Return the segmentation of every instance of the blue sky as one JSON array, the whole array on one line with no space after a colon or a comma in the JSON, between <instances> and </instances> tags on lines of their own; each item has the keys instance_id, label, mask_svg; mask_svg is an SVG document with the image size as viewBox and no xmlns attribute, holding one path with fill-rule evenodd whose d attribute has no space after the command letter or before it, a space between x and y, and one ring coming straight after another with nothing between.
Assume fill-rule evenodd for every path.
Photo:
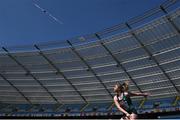
<instances>
[{"instance_id":1,"label":"blue sky","mask_svg":"<svg viewBox=\"0 0 180 120\"><path fill-rule=\"evenodd\" d=\"M36 7L34 5L32 0L0 0L0 45L5 47L10 46L23 45L32 44L50 41L56 41L65 40L73 37L96 32L105 28L110 27L119 23L124 22L130 18L134 16L138 15L160 4L166 0L33 0L40 6L45 9L58 19L63 22L63 24L59 24Z\"/></svg>"}]
</instances>

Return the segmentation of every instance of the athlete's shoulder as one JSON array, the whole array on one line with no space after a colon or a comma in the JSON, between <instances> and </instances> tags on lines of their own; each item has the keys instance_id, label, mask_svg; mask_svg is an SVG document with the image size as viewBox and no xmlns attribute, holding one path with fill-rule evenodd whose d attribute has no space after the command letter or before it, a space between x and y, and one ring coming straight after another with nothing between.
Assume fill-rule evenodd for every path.
<instances>
[{"instance_id":1,"label":"athlete's shoulder","mask_svg":"<svg viewBox=\"0 0 180 120\"><path fill-rule=\"evenodd\" d=\"M114 98L114 100L117 100L117 95L115 95Z\"/></svg>"}]
</instances>

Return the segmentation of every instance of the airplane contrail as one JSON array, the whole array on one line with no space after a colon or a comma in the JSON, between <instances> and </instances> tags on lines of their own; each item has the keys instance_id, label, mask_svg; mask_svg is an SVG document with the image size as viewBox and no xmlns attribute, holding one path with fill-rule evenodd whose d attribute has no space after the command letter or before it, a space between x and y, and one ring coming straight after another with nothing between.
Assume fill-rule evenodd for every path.
<instances>
[{"instance_id":1,"label":"airplane contrail","mask_svg":"<svg viewBox=\"0 0 180 120\"><path fill-rule=\"evenodd\" d=\"M63 22L54 16L46 10L41 7L36 3L33 2L33 4L36 8L40 9L43 13L48 15L49 17L55 21L60 24L65 24Z\"/></svg>"}]
</instances>

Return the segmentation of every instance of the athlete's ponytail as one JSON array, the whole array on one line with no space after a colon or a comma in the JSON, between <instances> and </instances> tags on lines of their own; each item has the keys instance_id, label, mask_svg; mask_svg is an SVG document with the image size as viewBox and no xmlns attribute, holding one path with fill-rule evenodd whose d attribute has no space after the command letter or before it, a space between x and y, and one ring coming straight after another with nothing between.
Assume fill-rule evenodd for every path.
<instances>
[{"instance_id":1,"label":"athlete's ponytail","mask_svg":"<svg viewBox=\"0 0 180 120\"><path fill-rule=\"evenodd\" d=\"M122 90L125 92L127 92L129 88L129 81L125 81L122 85Z\"/></svg>"},{"instance_id":2,"label":"athlete's ponytail","mask_svg":"<svg viewBox=\"0 0 180 120\"><path fill-rule=\"evenodd\" d=\"M114 92L118 93L119 92L123 92L123 88L121 84L120 83L116 83L114 87Z\"/></svg>"}]
</instances>

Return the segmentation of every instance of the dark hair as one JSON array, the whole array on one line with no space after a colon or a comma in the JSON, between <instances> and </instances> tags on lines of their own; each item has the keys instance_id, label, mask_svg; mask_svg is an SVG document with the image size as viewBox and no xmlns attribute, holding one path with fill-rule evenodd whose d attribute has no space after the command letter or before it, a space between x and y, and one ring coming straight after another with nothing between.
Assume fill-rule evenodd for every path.
<instances>
[{"instance_id":1,"label":"dark hair","mask_svg":"<svg viewBox=\"0 0 180 120\"><path fill-rule=\"evenodd\" d=\"M114 92L118 92L119 89L121 93L123 89L123 88L121 84L120 83L116 83L115 86L117 86L117 89L114 89Z\"/></svg>"},{"instance_id":2,"label":"dark hair","mask_svg":"<svg viewBox=\"0 0 180 120\"><path fill-rule=\"evenodd\" d=\"M129 84L126 82L125 81L122 85L123 92L124 91L128 91L129 87Z\"/></svg>"},{"instance_id":3,"label":"dark hair","mask_svg":"<svg viewBox=\"0 0 180 120\"><path fill-rule=\"evenodd\" d=\"M118 92L119 89L121 93L122 92L128 91L129 86L128 88L129 84L128 81L126 81L122 84L118 83L116 83L117 87L117 89L114 89L114 92Z\"/></svg>"}]
</instances>

